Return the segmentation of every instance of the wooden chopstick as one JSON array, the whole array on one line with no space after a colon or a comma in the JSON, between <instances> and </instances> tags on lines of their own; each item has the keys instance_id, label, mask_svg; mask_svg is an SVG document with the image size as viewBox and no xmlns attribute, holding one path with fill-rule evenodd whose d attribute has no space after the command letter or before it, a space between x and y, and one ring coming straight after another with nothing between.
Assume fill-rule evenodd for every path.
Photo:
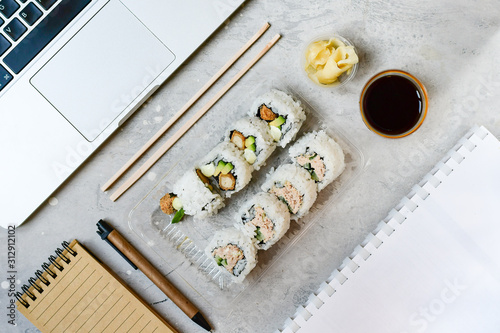
<instances>
[{"instance_id":1,"label":"wooden chopstick","mask_svg":"<svg viewBox=\"0 0 500 333\"><path fill-rule=\"evenodd\" d=\"M175 144L196 122L246 73L260 58L265 55L274 44L278 41L281 36L278 33L247 65L243 68L209 101L170 138L130 177L110 196L111 201L115 201L151 168L157 160Z\"/></svg>"},{"instance_id":2,"label":"wooden chopstick","mask_svg":"<svg viewBox=\"0 0 500 333\"><path fill-rule=\"evenodd\" d=\"M227 62L203 87L168 121L155 135L120 168L101 188L102 191L106 191L111 186L149 149L179 118L215 83L227 70L230 67L257 41L271 25L266 22L252 38Z\"/></svg>"}]
</instances>

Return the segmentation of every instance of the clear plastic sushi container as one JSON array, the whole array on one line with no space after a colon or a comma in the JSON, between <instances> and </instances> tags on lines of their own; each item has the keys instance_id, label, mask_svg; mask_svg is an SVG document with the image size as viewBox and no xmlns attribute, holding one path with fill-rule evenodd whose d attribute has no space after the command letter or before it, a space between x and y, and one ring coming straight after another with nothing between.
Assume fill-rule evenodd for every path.
<instances>
[{"instance_id":1,"label":"clear plastic sushi container","mask_svg":"<svg viewBox=\"0 0 500 333\"><path fill-rule=\"evenodd\" d=\"M360 174L364 166L364 158L362 152L350 142L346 135L330 121L328 122L300 95L289 86L285 80L272 78L268 73L266 78L254 72L235 86L230 93L216 105L212 115L203 123L195 125L191 137L179 143L178 152L189 151L174 161L170 158L165 165L165 173L156 185L131 210L129 216L129 226L150 248L154 252L164 260L166 265L177 273L187 288L192 288L209 304L221 313L227 314L230 307L246 293L257 292L259 281L274 264L286 257L288 252L309 229L332 209L330 205ZM306 132L323 130L338 142L344 151L346 167L342 174L319 193L316 201L307 215L297 221L291 221L290 228L282 238L268 250L258 250L258 263L241 284L233 282L228 273L220 271L214 260L209 259L203 252L216 231L234 225L239 207L256 193L261 192L260 187L268 174L282 164L290 162L287 149ZM260 170L253 172L251 181L244 189L225 200L225 207L219 210L218 214L203 220L196 220L190 216L185 216L180 223L171 224L172 216L163 213L159 205L160 199L167 193L172 192L173 185L177 179L222 140L225 133L236 120L246 116L254 99L273 88L284 91L300 101L306 113L307 117L296 138L284 148L278 147ZM221 117L229 109L231 110L228 116Z\"/></svg>"}]
</instances>

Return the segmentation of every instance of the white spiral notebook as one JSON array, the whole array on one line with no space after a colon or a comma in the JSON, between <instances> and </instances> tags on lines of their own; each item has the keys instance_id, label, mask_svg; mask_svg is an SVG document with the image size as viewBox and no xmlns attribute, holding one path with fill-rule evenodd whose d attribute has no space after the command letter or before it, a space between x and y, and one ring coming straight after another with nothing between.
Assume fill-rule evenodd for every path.
<instances>
[{"instance_id":1,"label":"white spiral notebook","mask_svg":"<svg viewBox=\"0 0 500 333\"><path fill-rule=\"evenodd\" d=\"M298 308L294 316L285 322L284 333L373 332L395 332L399 333L428 332L500 332L500 143L485 127L476 127L470 131L420 183L414 186L410 194L401 201L378 226L332 274L309 299L308 304Z\"/></svg>"}]
</instances>

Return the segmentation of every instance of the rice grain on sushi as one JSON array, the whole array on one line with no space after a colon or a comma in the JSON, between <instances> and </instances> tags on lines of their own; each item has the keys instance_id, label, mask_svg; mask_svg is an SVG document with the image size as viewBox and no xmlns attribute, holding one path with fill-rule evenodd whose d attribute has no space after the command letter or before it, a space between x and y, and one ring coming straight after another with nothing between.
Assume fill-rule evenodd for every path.
<instances>
[{"instance_id":1,"label":"rice grain on sushi","mask_svg":"<svg viewBox=\"0 0 500 333\"><path fill-rule=\"evenodd\" d=\"M299 101L295 101L291 96L280 90L274 89L260 96L254 101L248 115L258 117L268 123L271 135L276 142L283 148L294 139L306 118L306 115Z\"/></svg>"},{"instance_id":2,"label":"rice grain on sushi","mask_svg":"<svg viewBox=\"0 0 500 333\"><path fill-rule=\"evenodd\" d=\"M223 197L214 191L212 185L203 182L196 170L193 168L185 172L183 176L177 180L173 187L173 193L178 196L182 204L185 213L193 216L198 219L201 219L216 214L220 208L224 207Z\"/></svg>"},{"instance_id":3,"label":"rice grain on sushi","mask_svg":"<svg viewBox=\"0 0 500 333\"><path fill-rule=\"evenodd\" d=\"M306 134L297 141L289 150L289 155L296 164L307 170L310 174L312 179L317 183L318 191L321 191L341 174L345 168L344 155L343 151L339 144L322 130L317 132L311 132Z\"/></svg>"},{"instance_id":4,"label":"rice grain on sushi","mask_svg":"<svg viewBox=\"0 0 500 333\"><path fill-rule=\"evenodd\" d=\"M239 230L235 228L226 228L215 233L212 239L205 249L205 255L214 261L221 271L229 273L234 282L241 283L255 266L257 262L257 250L250 238L245 235Z\"/></svg>"},{"instance_id":5,"label":"rice grain on sushi","mask_svg":"<svg viewBox=\"0 0 500 333\"><path fill-rule=\"evenodd\" d=\"M226 132L225 139L232 142L241 150L246 161L254 167L252 169L259 170L261 166L265 165L267 159L276 148L276 144L270 134L267 123L259 118L255 117L246 117L239 120L232 125L231 129Z\"/></svg>"},{"instance_id":6,"label":"rice grain on sushi","mask_svg":"<svg viewBox=\"0 0 500 333\"><path fill-rule=\"evenodd\" d=\"M230 142L225 141L220 143L215 147L197 164L196 168L209 180L211 184L219 189L223 197L228 197L244 188L250 182L251 178L252 167L245 160L241 151L237 149L235 145Z\"/></svg>"},{"instance_id":7,"label":"rice grain on sushi","mask_svg":"<svg viewBox=\"0 0 500 333\"><path fill-rule=\"evenodd\" d=\"M315 183L311 178L309 173L304 169L294 164L284 164L279 167L272 173L268 177L265 182L260 188L264 191L273 194L287 205L293 219L297 219L302 217L309 212L309 210L314 203L317 197L317 187Z\"/></svg>"},{"instance_id":8,"label":"rice grain on sushi","mask_svg":"<svg viewBox=\"0 0 500 333\"><path fill-rule=\"evenodd\" d=\"M261 250L267 250L279 240L286 232L289 228L290 224L290 214L287 206L275 196L269 193L262 192L257 194L244 204L237 215L235 225L254 241L256 247Z\"/></svg>"}]
</instances>

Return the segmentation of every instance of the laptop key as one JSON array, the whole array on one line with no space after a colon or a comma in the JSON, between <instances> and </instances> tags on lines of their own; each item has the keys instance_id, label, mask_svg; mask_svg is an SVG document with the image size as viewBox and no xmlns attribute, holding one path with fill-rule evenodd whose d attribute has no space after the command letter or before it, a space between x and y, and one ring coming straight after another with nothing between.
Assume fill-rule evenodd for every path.
<instances>
[{"instance_id":1,"label":"laptop key","mask_svg":"<svg viewBox=\"0 0 500 333\"><path fill-rule=\"evenodd\" d=\"M4 30L7 35L12 38L13 41L17 41L27 30L27 29L21 22L18 18L14 18L9 24L5 26L3 30Z\"/></svg>"},{"instance_id":2,"label":"laptop key","mask_svg":"<svg viewBox=\"0 0 500 333\"><path fill-rule=\"evenodd\" d=\"M33 3L30 2L25 8L21 10L20 15L28 25L32 26L42 15L42 11Z\"/></svg>"},{"instance_id":3,"label":"laptop key","mask_svg":"<svg viewBox=\"0 0 500 333\"><path fill-rule=\"evenodd\" d=\"M0 13L2 13L6 18L10 18L17 10L20 7L15 0L0 0Z\"/></svg>"},{"instance_id":4,"label":"laptop key","mask_svg":"<svg viewBox=\"0 0 500 333\"><path fill-rule=\"evenodd\" d=\"M2 55L10 48L11 44L4 36L0 34L0 56Z\"/></svg>"},{"instance_id":5,"label":"laptop key","mask_svg":"<svg viewBox=\"0 0 500 333\"><path fill-rule=\"evenodd\" d=\"M0 16L0 26L3 25L4 21Z\"/></svg>"},{"instance_id":6,"label":"laptop key","mask_svg":"<svg viewBox=\"0 0 500 333\"><path fill-rule=\"evenodd\" d=\"M0 67L0 91L12 80L12 76L1 64Z\"/></svg>"},{"instance_id":7,"label":"laptop key","mask_svg":"<svg viewBox=\"0 0 500 333\"><path fill-rule=\"evenodd\" d=\"M53 40L55 36L65 28L69 22L81 12L92 0L62 0L55 9L50 12L42 21L35 26L33 30L14 47L5 57L3 61L16 75L48 44Z\"/></svg>"},{"instance_id":8,"label":"laptop key","mask_svg":"<svg viewBox=\"0 0 500 333\"><path fill-rule=\"evenodd\" d=\"M58 0L35 0L46 10L51 9L49 8L53 6L52 5Z\"/></svg>"}]
</instances>

